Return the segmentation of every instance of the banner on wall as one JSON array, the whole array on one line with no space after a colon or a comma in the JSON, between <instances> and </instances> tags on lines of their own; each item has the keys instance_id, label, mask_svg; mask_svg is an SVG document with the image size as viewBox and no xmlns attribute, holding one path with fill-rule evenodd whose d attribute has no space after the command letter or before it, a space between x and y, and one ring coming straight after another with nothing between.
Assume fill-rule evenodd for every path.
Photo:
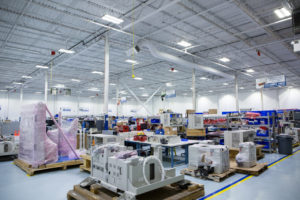
<instances>
[{"instance_id":1,"label":"banner on wall","mask_svg":"<svg viewBox=\"0 0 300 200\"><path fill-rule=\"evenodd\" d=\"M80 107L79 106L79 111L82 112L89 112L89 109L88 108Z\"/></svg>"},{"instance_id":2,"label":"banner on wall","mask_svg":"<svg viewBox=\"0 0 300 200\"><path fill-rule=\"evenodd\" d=\"M284 75L280 75L278 76L268 77L257 79L256 80L256 87L257 89L266 88L270 88L286 86L286 79Z\"/></svg>"},{"instance_id":3,"label":"banner on wall","mask_svg":"<svg viewBox=\"0 0 300 200\"><path fill-rule=\"evenodd\" d=\"M166 93L166 98L172 98L176 97L176 91L174 90L167 90Z\"/></svg>"}]
</instances>

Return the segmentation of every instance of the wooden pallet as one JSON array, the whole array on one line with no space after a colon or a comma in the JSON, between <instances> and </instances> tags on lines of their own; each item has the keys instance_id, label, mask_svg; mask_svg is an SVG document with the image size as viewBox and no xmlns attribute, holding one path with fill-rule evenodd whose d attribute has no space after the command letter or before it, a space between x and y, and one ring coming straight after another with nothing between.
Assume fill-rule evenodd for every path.
<instances>
[{"instance_id":1,"label":"wooden pallet","mask_svg":"<svg viewBox=\"0 0 300 200\"><path fill-rule=\"evenodd\" d=\"M257 160L264 158L265 155L262 151L262 150L264 146L265 145L256 145L256 152ZM230 160L235 160L236 155L239 153L239 148L229 148L229 154Z\"/></svg>"},{"instance_id":2,"label":"wooden pallet","mask_svg":"<svg viewBox=\"0 0 300 200\"><path fill-rule=\"evenodd\" d=\"M74 166L82 164L82 160L72 160L56 163L54 163L42 165L36 168L33 168L32 165L29 164L24 161L19 159L15 159L14 162L14 164L21 168L24 171L29 175L31 176L35 174L36 172L49 170L52 169L58 169L60 168L64 170L68 168L66 167L73 166Z\"/></svg>"},{"instance_id":3,"label":"wooden pallet","mask_svg":"<svg viewBox=\"0 0 300 200\"><path fill-rule=\"evenodd\" d=\"M229 170L225 172L220 174L216 174L214 173L210 174L206 177L204 177L200 176L200 173L196 170L192 170L188 168L184 168L186 169L181 170L181 174L188 175L195 177L199 177L197 178L212 180L216 182L220 182L234 174L235 174L235 170L233 169L229 169Z\"/></svg>"},{"instance_id":4,"label":"wooden pallet","mask_svg":"<svg viewBox=\"0 0 300 200\"><path fill-rule=\"evenodd\" d=\"M251 175L257 176L264 172L264 171L268 169L268 164L266 163L257 163L256 166L250 168L246 168L238 167L236 162L230 162L230 168L235 169L237 173L241 173Z\"/></svg>"},{"instance_id":5,"label":"wooden pallet","mask_svg":"<svg viewBox=\"0 0 300 200\"><path fill-rule=\"evenodd\" d=\"M300 146L300 142L296 142L298 143L293 144L293 148Z\"/></svg>"},{"instance_id":6,"label":"wooden pallet","mask_svg":"<svg viewBox=\"0 0 300 200\"><path fill-rule=\"evenodd\" d=\"M196 200L205 195L204 189L204 185L196 184L192 183L187 189L182 189L177 186L179 185L174 184L163 187L143 194L136 197L137 200ZM93 184L88 191L88 189L81 188L80 185L75 185L74 188L67 193L67 199L70 200L117 200L119 195L104 188L96 184Z\"/></svg>"},{"instance_id":7,"label":"wooden pallet","mask_svg":"<svg viewBox=\"0 0 300 200\"><path fill-rule=\"evenodd\" d=\"M91 156L86 154L84 154L80 156L83 160L83 165L80 165L80 170L83 171L91 172Z\"/></svg>"}]
</instances>

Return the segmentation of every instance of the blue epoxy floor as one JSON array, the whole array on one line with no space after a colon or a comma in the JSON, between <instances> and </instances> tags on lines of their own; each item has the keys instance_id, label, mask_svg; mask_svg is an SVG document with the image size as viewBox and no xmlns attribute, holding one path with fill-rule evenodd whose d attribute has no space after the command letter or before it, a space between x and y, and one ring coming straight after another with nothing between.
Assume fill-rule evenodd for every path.
<instances>
[{"instance_id":1,"label":"blue epoxy floor","mask_svg":"<svg viewBox=\"0 0 300 200\"><path fill-rule=\"evenodd\" d=\"M64 170L58 170L45 173L40 173L31 177L27 176L23 171L16 166L12 164L12 161L0 162L0 200L41 200L66 200L66 195L68 190L72 189L73 185L78 183L88 176L88 173L84 172L80 172L79 168L74 168L63 171ZM293 200L299 199L300 179L300 152L275 165L259 176L251 178L231 189L213 198L214 199L247 200L254 199L258 200L262 199L266 200L270 199L274 200L279 199L286 199ZM221 188L245 176L242 174L236 174L219 183L213 182L214 181L203 180L187 176L186 179L205 185L205 191L206 195L216 191ZM258 162L266 162L270 163L284 156L283 155L275 154L266 154L265 158ZM177 167L177 173L186 166L182 165Z\"/></svg>"}]
</instances>

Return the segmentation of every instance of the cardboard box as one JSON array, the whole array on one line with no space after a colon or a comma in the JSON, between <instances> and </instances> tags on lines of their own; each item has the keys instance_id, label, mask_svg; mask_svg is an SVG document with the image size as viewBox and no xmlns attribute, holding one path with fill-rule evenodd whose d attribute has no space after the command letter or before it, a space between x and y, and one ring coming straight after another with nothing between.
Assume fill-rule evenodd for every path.
<instances>
[{"instance_id":1,"label":"cardboard box","mask_svg":"<svg viewBox=\"0 0 300 200\"><path fill-rule=\"evenodd\" d=\"M187 109L186 112L186 116L189 116L187 115L192 114L196 112L195 110L191 109Z\"/></svg>"},{"instance_id":2,"label":"cardboard box","mask_svg":"<svg viewBox=\"0 0 300 200\"><path fill-rule=\"evenodd\" d=\"M208 114L217 114L217 109L209 109L208 112Z\"/></svg>"},{"instance_id":3,"label":"cardboard box","mask_svg":"<svg viewBox=\"0 0 300 200\"><path fill-rule=\"evenodd\" d=\"M177 135L177 127L164 127L165 136L166 135Z\"/></svg>"},{"instance_id":4,"label":"cardboard box","mask_svg":"<svg viewBox=\"0 0 300 200\"><path fill-rule=\"evenodd\" d=\"M206 136L206 134L205 129L187 129L186 134L188 136Z\"/></svg>"}]
</instances>

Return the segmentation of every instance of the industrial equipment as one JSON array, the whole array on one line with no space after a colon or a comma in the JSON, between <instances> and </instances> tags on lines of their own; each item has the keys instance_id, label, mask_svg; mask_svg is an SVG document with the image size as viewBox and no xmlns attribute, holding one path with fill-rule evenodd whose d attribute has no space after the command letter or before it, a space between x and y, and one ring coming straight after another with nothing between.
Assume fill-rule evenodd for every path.
<instances>
[{"instance_id":1,"label":"industrial equipment","mask_svg":"<svg viewBox=\"0 0 300 200\"><path fill-rule=\"evenodd\" d=\"M183 125L183 121L182 114L178 113L162 113L160 117L160 121L162 125L163 124L164 127L181 126Z\"/></svg>"},{"instance_id":2,"label":"industrial equipment","mask_svg":"<svg viewBox=\"0 0 300 200\"><path fill-rule=\"evenodd\" d=\"M154 143L169 144L173 144L180 143L181 141L181 140L180 136L170 135L152 135L154 136L149 136L148 138L148 142Z\"/></svg>"},{"instance_id":3,"label":"industrial equipment","mask_svg":"<svg viewBox=\"0 0 300 200\"><path fill-rule=\"evenodd\" d=\"M204 115L200 114L192 113L194 114L189 114L188 117L188 129L200 129L204 128L203 121L203 116Z\"/></svg>"},{"instance_id":4,"label":"industrial equipment","mask_svg":"<svg viewBox=\"0 0 300 200\"><path fill-rule=\"evenodd\" d=\"M13 137L0 136L0 156L6 156L17 155L18 153L18 144L16 144Z\"/></svg>"},{"instance_id":5,"label":"industrial equipment","mask_svg":"<svg viewBox=\"0 0 300 200\"><path fill-rule=\"evenodd\" d=\"M97 148L93 151L92 158L92 166L91 177L94 181L107 189L120 194L119 199L133 200L138 195L163 187L170 184L184 180L184 176L182 175L176 176L175 168L168 169L164 169L161 161L157 156L141 157L137 156L137 151L129 151L123 146L115 144L109 144Z\"/></svg>"},{"instance_id":6,"label":"industrial equipment","mask_svg":"<svg viewBox=\"0 0 300 200\"><path fill-rule=\"evenodd\" d=\"M240 143L245 142L254 142L255 132L254 130L235 130L233 131L225 131L224 134L224 141L225 145L226 145L231 148L238 148Z\"/></svg>"},{"instance_id":7,"label":"industrial equipment","mask_svg":"<svg viewBox=\"0 0 300 200\"><path fill-rule=\"evenodd\" d=\"M238 167L241 167L248 168L252 167L256 165L257 158L256 157L256 148L254 143L252 142L242 142L244 143L240 143L239 146L240 151L239 152L236 156L236 160Z\"/></svg>"},{"instance_id":8,"label":"industrial equipment","mask_svg":"<svg viewBox=\"0 0 300 200\"><path fill-rule=\"evenodd\" d=\"M189 169L195 170L199 170L201 176L207 177L210 173L216 173L218 174L223 173L229 170L229 150L227 146L221 145L215 145L199 144L195 144L190 146L189 147Z\"/></svg>"}]
</instances>

